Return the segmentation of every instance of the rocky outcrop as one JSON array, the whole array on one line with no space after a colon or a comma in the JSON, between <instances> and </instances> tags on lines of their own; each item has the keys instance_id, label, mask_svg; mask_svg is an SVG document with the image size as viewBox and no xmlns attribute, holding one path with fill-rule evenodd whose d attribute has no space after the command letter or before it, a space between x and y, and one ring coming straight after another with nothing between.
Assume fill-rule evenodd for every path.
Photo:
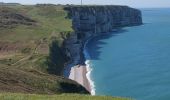
<instances>
[{"instance_id":1,"label":"rocky outcrop","mask_svg":"<svg viewBox=\"0 0 170 100\"><path fill-rule=\"evenodd\" d=\"M66 50L67 58L70 58L71 60L72 65L80 64L84 64L84 59L82 51L83 47L85 41L90 38L98 35L103 34L110 32L114 29L120 27L128 26L141 25L142 23L142 18L141 11L136 9L125 6L70 6L65 8L68 12L68 16L71 20L72 18L72 26L75 32L74 34L73 34L65 41L64 46Z\"/></svg>"}]
</instances>

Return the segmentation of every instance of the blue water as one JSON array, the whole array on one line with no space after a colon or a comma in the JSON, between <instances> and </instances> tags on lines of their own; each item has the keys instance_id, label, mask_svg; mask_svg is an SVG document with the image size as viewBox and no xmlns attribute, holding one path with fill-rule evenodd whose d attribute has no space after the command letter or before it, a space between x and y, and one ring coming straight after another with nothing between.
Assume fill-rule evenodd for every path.
<instances>
[{"instance_id":1,"label":"blue water","mask_svg":"<svg viewBox=\"0 0 170 100\"><path fill-rule=\"evenodd\" d=\"M117 96L130 97L134 98L138 100L170 100L170 9L142 9L144 25L132 27L128 27L124 28L118 32L114 32L109 35L97 37L92 40L88 45L88 51L91 57L91 66L93 69L91 76L95 83L96 89L96 95L106 95Z\"/></svg>"}]
</instances>

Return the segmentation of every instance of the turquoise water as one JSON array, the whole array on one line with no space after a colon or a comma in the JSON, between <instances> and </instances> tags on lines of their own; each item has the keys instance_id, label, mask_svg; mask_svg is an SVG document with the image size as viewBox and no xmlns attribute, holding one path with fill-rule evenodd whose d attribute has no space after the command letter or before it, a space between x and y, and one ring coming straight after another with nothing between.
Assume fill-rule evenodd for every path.
<instances>
[{"instance_id":1,"label":"turquoise water","mask_svg":"<svg viewBox=\"0 0 170 100\"><path fill-rule=\"evenodd\" d=\"M138 100L170 100L170 9L142 9L144 25L132 27L128 27L124 28L118 32L114 32L109 36L105 36L94 38L88 45L88 51L91 58L90 59L91 66L93 70L91 76L95 84L96 91L96 95L106 95L117 96L130 97L134 98Z\"/></svg>"}]
</instances>

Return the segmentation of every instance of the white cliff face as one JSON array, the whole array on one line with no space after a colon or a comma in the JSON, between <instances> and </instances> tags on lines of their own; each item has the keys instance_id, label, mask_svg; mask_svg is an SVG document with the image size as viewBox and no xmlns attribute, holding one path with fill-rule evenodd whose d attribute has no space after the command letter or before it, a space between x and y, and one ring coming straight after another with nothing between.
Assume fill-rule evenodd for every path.
<instances>
[{"instance_id":1,"label":"white cliff face","mask_svg":"<svg viewBox=\"0 0 170 100\"><path fill-rule=\"evenodd\" d=\"M110 32L114 29L118 27L131 26L137 25L141 25L142 23L142 16L141 11L133 8L130 8L126 6L69 6L64 9L68 11L68 15L72 20L72 26L74 30L75 33L68 39L65 42L65 47L69 53L69 55L66 55L73 61L71 62L75 64L73 65L79 64L83 64L84 62L84 57L82 51L84 44L85 41L91 37Z\"/></svg>"}]
</instances>

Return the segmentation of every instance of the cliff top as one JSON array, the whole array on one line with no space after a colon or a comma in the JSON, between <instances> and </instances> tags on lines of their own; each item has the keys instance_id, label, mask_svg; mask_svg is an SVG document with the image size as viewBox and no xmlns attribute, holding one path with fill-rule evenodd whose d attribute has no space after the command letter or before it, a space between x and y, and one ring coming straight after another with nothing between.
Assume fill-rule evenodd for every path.
<instances>
[{"instance_id":1,"label":"cliff top","mask_svg":"<svg viewBox=\"0 0 170 100\"><path fill-rule=\"evenodd\" d=\"M62 32L63 34L72 31L71 25L71 21L68 19L64 19L67 14L63 9L63 7L57 6L45 6L19 5L13 6L9 5L5 5L0 7L0 47L0 92L11 92L34 93L40 93L53 94L57 93L70 92L83 93L88 93L84 88L75 82L59 76L49 74L49 69L52 68L48 66L47 61L49 53L49 44L54 37L58 41L62 43L63 39L60 33ZM59 75L63 66L59 64L58 69L54 69ZM58 56L58 59L62 58Z\"/></svg>"},{"instance_id":2,"label":"cliff top","mask_svg":"<svg viewBox=\"0 0 170 100\"><path fill-rule=\"evenodd\" d=\"M13 6L9 5L1 6L0 9L0 18L3 20L0 20L0 79L0 92L11 92L34 93L39 93L54 94L66 92L77 93L88 93L83 87L75 82L62 77L56 75L61 75L63 71L63 66L65 62L60 59L63 59L63 55L56 55L55 60L62 61L53 67L49 66L49 45L54 38L57 42L52 50L57 51L61 51L61 46L65 38L73 32L72 25L72 20L67 18L68 12L63 9L68 7L82 9L90 7L90 8L95 8L120 7L127 8L127 6L82 6L84 7L69 5L64 6L60 5L43 4L35 5L18 5ZM52 75L51 70L58 73ZM54 55L56 54L51 54Z\"/></svg>"}]
</instances>

